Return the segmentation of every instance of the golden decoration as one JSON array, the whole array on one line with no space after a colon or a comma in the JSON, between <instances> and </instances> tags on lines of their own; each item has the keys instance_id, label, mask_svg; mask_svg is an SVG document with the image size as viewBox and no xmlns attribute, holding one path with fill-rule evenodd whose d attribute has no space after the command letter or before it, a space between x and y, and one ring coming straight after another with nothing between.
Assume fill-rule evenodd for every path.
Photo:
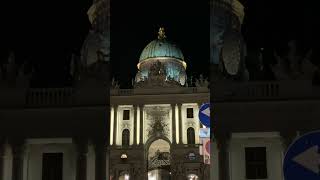
<instances>
[{"instance_id":1,"label":"golden decoration","mask_svg":"<svg viewBox=\"0 0 320 180\"><path fill-rule=\"evenodd\" d=\"M161 40L165 39L166 37L165 32L163 27L160 27L158 33L158 39Z\"/></svg>"}]
</instances>

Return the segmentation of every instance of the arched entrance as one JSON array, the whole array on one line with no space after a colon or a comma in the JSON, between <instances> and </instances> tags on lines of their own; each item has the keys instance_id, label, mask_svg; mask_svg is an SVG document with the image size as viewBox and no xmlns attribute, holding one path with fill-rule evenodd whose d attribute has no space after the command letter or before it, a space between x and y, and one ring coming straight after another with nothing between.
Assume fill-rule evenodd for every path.
<instances>
[{"instance_id":1,"label":"arched entrance","mask_svg":"<svg viewBox=\"0 0 320 180\"><path fill-rule=\"evenodd\" d=\"M126 171L122 171L119 175L119 180L129 180L130 178L130 176L128 172Z\"/></svg>"},{"instance_id":2,"label":"arched entrance","mask_svg":"<svg viewBox=\"0 0 320 180\"><path fill-rule=\"evenodd\" d=\"M147 154L148 164L147 162L148 174L148 180L171 180L170 163L171 158L170 155L170 144L168 141L161 139L157 139L151 143L148 149Z\"/></svg>"}]
</instances>

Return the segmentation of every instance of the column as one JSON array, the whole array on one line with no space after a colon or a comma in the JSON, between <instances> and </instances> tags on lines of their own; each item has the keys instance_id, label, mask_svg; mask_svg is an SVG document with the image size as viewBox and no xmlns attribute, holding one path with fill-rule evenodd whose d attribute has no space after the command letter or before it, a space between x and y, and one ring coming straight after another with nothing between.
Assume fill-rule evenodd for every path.
<instances>
[{"instance_id":1,"label":"column","mask_svg":"<svg viewBox=\"0 0 320 180\"><path fill-rule=\"evenodd\" d=\"M134 113L134 133L133 144L136 145L137 145L137 107L138 106L134 105L134 111L133 109Z\"/></svg>"},{"instance_id":2,"label":"column","mask_svg":"<svg viewBox=\"0 0 320 180\"><path fill-rule=\"evenodd\" d=\"M12 156L13 160L12 169L12 180L22 180L23 178L23 157L24 143L23 139L12 139L10 142L10 143L12 150Z\"/></svg>"},{"instance_id":3,"label":"column","mask_svg":"<svg viewBox=\"0 0 320 180\"><path fill-rule=\"evenodd\" d=\"M285 153L290 145L294 140L296 136L296 133L294 131L290 131L289 130L285 131L281 131L280 134L281 138L282 136L282 141L284 153Z\"/></svg>"},{"instance_id":4,"label":"column","mask_svg":"<svg viewBox=\"0 0 320 180\"><path fill-rule=\"evenodd\" d=\"M182 130L182 104L178 104L178 110L179 116L178 114L179 118L179 144L183 144L182 139L182 133L183 135Z\"/></svg>"},{"instance_id":5,"label":"column","mask_svg":"<svg viewBox=\"0 0 320 180\"><path fill-rule=\"evenodd\" d=\"M0 180L3 180L3 174L4 176L3 171L3 169L4 165L3 167L4 161L4 157L3 159L4 153L4 138L1 138L0 136Z\"/></svg>"},{"instance_id":6,"label":"column","mask_svg":"<svg viewBox=\"0 0 320 180\"><path fill-rule=\"evenodd\" d=\"M176 144L176 110L175 112L176 108L176 104L171 104L172 110L172 143L175 144Z\"/></svg>"},{"instance_id":7,"label":"column","mask_svg":"<svg viewBox=\"0 0 320 180\"><path fill-rule=\"evenodd\" d=\"M76 180L86 180L87 178L87 162L88 144L88 140L83 138L76 138L73 140L75 140L77 161L76 178Z\"/></svg>"},{"instance_id":8,"label":"column","mask_svg":"<svg viewBox=\"0 0 320 180\"><path fill-rule=\"evenodd\" d=\"M139 140L140 144L141 146L143 143L143 128L144 130L143 121L143 105L139 105L140 115L140 142Z\"/></svg>"},{"instance_id":9,"label":"column","mask_svg":"<svg viewBox=\"0 0 320 180\"><path fill-rule=\"evenodd\" d=\"M99 138L95 140L95 180L103 180L107 179L106 174L106 153L107 149L106 148L107 146L105 140L101 138L101 139Z\"/></svg>"},{"instance_id":10,"label":"column","mask_svg":"<svg viewBox=\"0 0 320 180\"><path fill-rule=\"evenodd\" d=\"M219 136L219 138L217 138L218 150L218 158L219 166L218 164L219 170L219 180L229 180L229 161L228 148L229 138L228 138L225 136Z\"/></svg>"},{"instance_id":11,"label":"column","mask_svg":"<svg viewBox=\"0 0 320 180\"><path fill-rule=\"evenodd\" d=\"M118 106L116 105L114 105L114 119L113 123L114 121L113 132L113 145L116 146L117 134L118 130L117 132L117 126L118 120L117 116L118 112Z\"/></svg>"}]
</instances>

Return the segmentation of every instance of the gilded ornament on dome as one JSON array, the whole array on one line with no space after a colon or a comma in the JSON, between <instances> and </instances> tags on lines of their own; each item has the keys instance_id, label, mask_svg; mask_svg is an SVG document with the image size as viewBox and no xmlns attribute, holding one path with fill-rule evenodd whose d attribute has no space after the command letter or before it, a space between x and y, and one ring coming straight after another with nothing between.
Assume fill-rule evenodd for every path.
<instances>
[{"instance_id":1,"label":"gilded ornament on dome","mask_svg":"<svg viewBox=\"0 0 320 180\"><path fill-rule=\"evenodd\" d=\"M166 38L165 32L163 27L161 27L160 29L159 27L158 38L158 39L162 40Z\"/></svg>"}]
</instances>

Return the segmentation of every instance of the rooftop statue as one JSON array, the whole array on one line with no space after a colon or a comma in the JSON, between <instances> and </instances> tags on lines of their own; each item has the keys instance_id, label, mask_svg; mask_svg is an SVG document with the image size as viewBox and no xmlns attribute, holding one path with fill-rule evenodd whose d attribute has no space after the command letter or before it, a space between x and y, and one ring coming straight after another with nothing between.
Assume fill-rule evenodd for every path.
<instances>
[{"instance_id":1,"label":"rooftop statue","mask_svg":"<svg viewBox=\"0 0 320 180\"><path fill-rule=\"evenodd\" d=\"M163 27L161 27L160 29L159 27L158 38L160 40L162 40L166 38L165 32Z\"/></svg>"},{"instance_id":2,"label":"rooftop statue","mask_svg":"<svg viewBox=\"0 0 320 180\"><path fill-rule=\"evenodd\" d=\"M302 56L297 52L297 48L296 41L293 40L288 43L289 50L287 54L283 57L279 56L275 51L274 55L277 61L277 64L276 64L271 67L276 79L279 80L312 80L315 73L318 69L318 67L313 64L310 60L312 54L312 50L309 50L306 55Z\"/></svg>"},{"instance_id":3,"label":"rooftop statue","mask_svg":"<svg viewBox=\"0 0 320 180\"><path fill-rule=\"evenodd\" d=\"M214 8L214 11L211 11L210 27L211 39L211 48L210 63L215 65L215 74L216 80L223 79L244 80L248 80L248 74L246 69L245 62L246 50L245 43L241 34L241 25L243 20L244 14L244 10L243 6L239 1L235 0L229 1L217 1L213 3L211 8Z\"/></svg>"}]
</instances>

